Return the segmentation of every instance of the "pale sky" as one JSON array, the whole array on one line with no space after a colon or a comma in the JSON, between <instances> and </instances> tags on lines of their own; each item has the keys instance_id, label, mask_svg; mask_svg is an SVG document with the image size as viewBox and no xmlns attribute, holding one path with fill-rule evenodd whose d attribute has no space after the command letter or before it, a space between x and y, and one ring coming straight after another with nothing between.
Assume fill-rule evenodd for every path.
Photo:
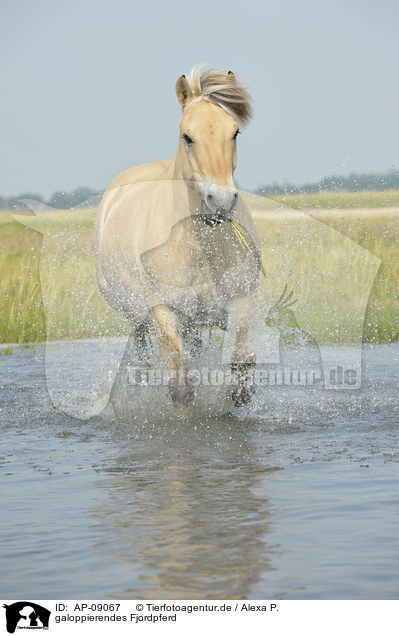
<instances>
[{"instance_id":1,"label":"pale sky","mask_svg":"<svg viewBox=\"0 0 399 636\"><path fill-rule=\"evenodd\" d=\"M395 0L199 0L195 2L180 0L0 0L0 67L1 71L0 128L0 196L15 195L28 191L48 196L55 190L71 190L81 185L102 189L121 171L137 164L174 157L177 145L180 112L174 89L176 79L196 63L204 62L213 67L230 69L243 78L254 100L254 119L240 137L236 177L241 187L250 188L284 178L296 183L318 180L323 176L399 168L399 3Z\"/></svg>"}]
</instances>

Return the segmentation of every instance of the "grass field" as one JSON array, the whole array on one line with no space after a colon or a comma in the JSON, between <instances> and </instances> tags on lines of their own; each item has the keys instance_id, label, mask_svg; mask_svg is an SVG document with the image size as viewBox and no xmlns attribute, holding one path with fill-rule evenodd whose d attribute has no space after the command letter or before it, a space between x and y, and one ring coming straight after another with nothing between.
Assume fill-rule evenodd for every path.
<instances>
[{"instance_id":1,"label":"grass field","mask_svg":"<svg viewBox=\"0 0 399 636\"><path fill-rule=\"evenodd\" d=\"M295 194L287 195L249 196L248 201L251 209L269 209L276 206L292 207L298 209L339 209L370 208L399 207L399 190L377 191L366 191L356 192L325 192L299 195Z\"/></svg>"},{"instance_id":2,"label":"grass field","mask_svg":"<svg viewBox=\"0 0 399 636\"><path fill-rule=\"evenodd\" d=\"M307 195L305 203L297 198L283 202L285 208L279 210L282 202L258 197L250 199L262 243L263 259L268 278L262 281L262 295L258 304L259 313L265 316L268 307L275 302L286 284L293 290L298 302L293 308L298 323L312 333L320 344L334 343L338 344L362 341L384 343L399 341L399 192L368 193L367 204L363 193L322 194L316 199L315 195ZM97 289L91 240L96 210L73 210L25 217L30 228L17 222L7 213L0 214L0 343L33 343L50 340L114 336L129 333L129 326L124 318L108 307ZM289 207L302 208L306 212L290 212ZM361 200L365 210L356 205L356 200ZM11 348L3 348L4 353L10 352Z\"/></svg>"}]
</instances>

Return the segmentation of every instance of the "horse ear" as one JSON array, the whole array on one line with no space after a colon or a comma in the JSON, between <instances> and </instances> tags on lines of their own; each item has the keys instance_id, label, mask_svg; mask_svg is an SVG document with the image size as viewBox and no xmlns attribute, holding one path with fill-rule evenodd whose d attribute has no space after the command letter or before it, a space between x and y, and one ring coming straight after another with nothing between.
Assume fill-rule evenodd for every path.
<instances>
[{"instance_id":1,"label":"horse ear","mask_svg":"<svg viewBox=\"0 0 399 636\"><path fill-rule=\"evenodd\" d=\"M178 100L183 107L187 104L188 100L192 97L192 93L191 88L187 80L185 75L183 75L176 81L176 93Z\"/></svg>"},{"instance_id":2,"label":"horse ear","mask_svg":"<svg viewBox=\"0 0 399 636\"><path fill-rule=\"evenodd\" d=\"M236 77L234 73L230 70L229 70L226 76L226 79L232 84L236 85L237 83Z\"/></svg>"}]
</instances>

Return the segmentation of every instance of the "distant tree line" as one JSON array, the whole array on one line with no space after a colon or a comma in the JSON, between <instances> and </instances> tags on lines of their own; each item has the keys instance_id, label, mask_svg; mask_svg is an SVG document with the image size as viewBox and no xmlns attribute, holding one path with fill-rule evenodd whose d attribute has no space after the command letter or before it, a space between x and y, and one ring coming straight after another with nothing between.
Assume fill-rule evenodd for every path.
<instances>
[{"instance_id":1,"label":"distant tree line","mask_svg":"<svg viewBox=\"0 0 399 636\"><path fill-rule=\"evenodd\" d=\"M379 191L395 189L399 189L399 171L394 169L383 173L367 173L361 174L353 173L348 176L344 176L334 175L330 177L326 177L317 182L300 185L294 185L288 182L280 183L274 181L271 185L258 186L254 192L264 195L277 194L295 194L316 193L326 191L346 191L353 192L365 190L375 190Z\"/></svg>"},{"instance_id":2,"label":"distant tree line","mask_svg":"<svg viewBox=\"0 0 399 636\"><path fill-rule=\"evenodd\" d=\"M24 193L20 195L5 198L0 195L0 209L12 210L24 208L24 201L32 201L42 203L46 206L59 209L69 209L77 207L95 207L100 201L104 191L93 190L87 187L80 187L71 192L57 191L47 200L37 193Z\"/></svg>"},{"instance_id":3,"label":"distant tree line","mask_svg":"<svg viewBox=\"0 0 399 636\"><path fill-rule=\"evenodd\" d=\"M361 174L353 173L348 176L336 176L326 177L317 182L300 185L294 185L288 182L282 183L274 182L270 185L258 186L254 192L262 195L281 194L293 194L316 193L324 191L345 191L354 192L364 190L375 190L379 191L395 189L399 189L399 170L391 170L384 173L369 173ZM95 207L100 202L103 192L82 186L71 192L57 191L46 201L41 195L34 193L24 193L20 195L5 198L0 195L0 209L19 209L24 207L23 200L29 200L41 203L51 208L68 209L79 207Z\"/></svg>"}]
</instances>

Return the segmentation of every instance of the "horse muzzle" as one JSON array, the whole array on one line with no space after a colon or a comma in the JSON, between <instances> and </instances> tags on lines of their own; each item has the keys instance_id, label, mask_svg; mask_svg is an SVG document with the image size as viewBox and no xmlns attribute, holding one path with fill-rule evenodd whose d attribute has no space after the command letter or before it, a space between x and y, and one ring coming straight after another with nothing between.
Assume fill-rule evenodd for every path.
<instances>
[{"instance_id":1,"label":"horse muzzle","mask_svg":"<svg viewBox=\"0 0 399 636\"><path fill-rule=\"evenodd\" d=\"M201 198L201 216L205 223L212 227L218 225L225 220L231 219L238 205L239 197L238 193L234 188L210 184L211 185L200 186L199 191Z\"/></svg>"}]
</instances>

